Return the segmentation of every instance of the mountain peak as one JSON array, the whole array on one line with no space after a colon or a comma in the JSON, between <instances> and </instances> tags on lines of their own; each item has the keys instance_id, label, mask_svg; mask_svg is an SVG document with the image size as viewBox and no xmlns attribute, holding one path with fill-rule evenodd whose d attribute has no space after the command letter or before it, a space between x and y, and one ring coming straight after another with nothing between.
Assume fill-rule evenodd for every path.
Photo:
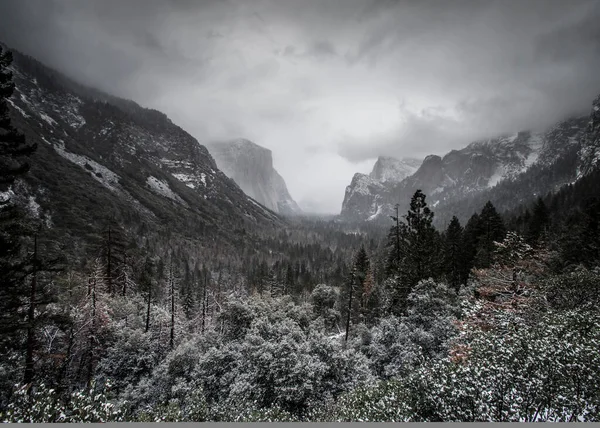
<instances>
[{"instance_id":1,"label":"mountain peak","mask_svg":"<svg viewBox=\"0 0 600 428\"><path fill-rule=\"evenodd\" d=\"M399 182L416 171L421 164L421 161L411 158L404 158L400 160L387 156L379 156L370 175L371 178L381 182Z\"/></svg>"},{"instance_id":2,"label":"mountain peak","mask_svg":"<svg viewBox=\"0 0 600 428\"><path fill-rule=\"evenodd\" d=\"M205 144L219 167L228 177L235 181L246 194L273 211L284 214L299 214L301 210L289 194L284 180L273 167L272 151L244 138L239 138L232 140Z\"/></svg>"}]
</instances>

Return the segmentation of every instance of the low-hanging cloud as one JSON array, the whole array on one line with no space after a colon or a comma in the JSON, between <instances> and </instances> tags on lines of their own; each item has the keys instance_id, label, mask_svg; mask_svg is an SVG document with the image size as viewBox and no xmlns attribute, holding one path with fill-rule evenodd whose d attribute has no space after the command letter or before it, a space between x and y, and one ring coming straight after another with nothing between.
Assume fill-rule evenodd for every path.
<instances>
[{"instance_id":1,"label":"low-hanging cloud","mask_svg":"<svg viewBox=\"0 0 600 428\"><path fill-rule=\"evenodd\" d=\"M0 40L85 83L163 111L200 141L245 137L272 150L276 167L287 182L291 194L308 211L338 213L345 189L354 172L368 172L376 156L421 157L431 153L441 154L475 140L525 129L541 129L569 115L585 113L600 89L600 3L595 0L457 0L450 2L427 0L267 0L258 2L243 0L89 0L5 0L0 3Z\"/></svg>"}]
</instances>

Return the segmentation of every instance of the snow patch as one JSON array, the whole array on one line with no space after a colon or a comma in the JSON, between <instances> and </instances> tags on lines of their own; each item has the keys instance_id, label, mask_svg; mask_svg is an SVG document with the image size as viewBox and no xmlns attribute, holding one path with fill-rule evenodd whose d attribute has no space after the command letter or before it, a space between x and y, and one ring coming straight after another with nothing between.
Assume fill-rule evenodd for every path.
<instances>
[{"instance_id":1,"label":"snow patch","mask_svg":"<svg viewBox=\"0 0 600 428\"><path fill-rule=\"evenodd\" d=\"M381 214L383 209L383 205L379 205L377 208L376 212L373 215L369 216L367 220L370 221L374 220L375 219Z\"/></svg>"},{"instance_id":2,"label":"snow patch","mask_svg":"<svg viewBox=\"0 0 600 428\"><path fill-rule=\"evenodd\" d=\"M27 207L29 211L35 218L39 218L40 216L40 212L41 208L40 206L35 199L35 197L30 195L28 199L28 202Z\"/></svg>"},{"instance_id":3,"label":"snow patch","mask_svg":"<svg viewBox=\"0 0 600 428\"><path fill-rule=\"evenodd\" d=\"M119 188L117 188L120 177L109 169L85 156L83 156L68 152L65 150L64 143L58 145L54 145L54 148L59 155L80 166L90 171L93 178L111 191L117 192Z\"/></svg>"},{"instance_id":4,"label":"snow patch","mask_svg":"<svg viewBox=\"0 0 600 428\"><path fill-rule=\"evenodd\" d=\"M31 117L28 114L27 115L23 109L22 109L17 105L10 99L7 99L7 100L11 105L14 108L25 118Z\"/></svg>"},{"instance_id":5,"label":"snow patch","mask_svg":"<svg viewBox=\"0 0 600 428\"><path fill-rule=\"evenodd\" d=\"M146 181L147 184L152 190L161 195L172 200L183 204L184 202L179 196L175 194L167 183L153 176L149 176Z\"/></svg>"},{"instance_id":6,"label":"snow patch","mask_svg":"<svg viewBox=\"0 0 600 428\"><path fill-rule=\"evenodd\" d=\"M12 188L10 188L6 191L0 191L0 203L2 203L3 204L8 202L11 198L15 196L14 192L13 192Z\"/></svg>"},{"instance_id":7,"label":"snow patch","mask_svg":"<svg viewBox=\"0 0 600 428\"><path fill-rule=\"evenodd\" d=\"M176 173L171 175L176 178L176 179L182 182L188 187L194 189L198 186L194 183L194 176L187 174Z\"/></svg>"},{"instance_id":8,"label":"snow patch","mask_svg":"<svg viewBox=\"0 0 600 428\"><path fill-rule=\"evenodd\" d=\"M42 120L46 121L50 126L52 126L56 125L57 122L49 116L42 112L38 112Z\"/></svg>"}]
</instances>

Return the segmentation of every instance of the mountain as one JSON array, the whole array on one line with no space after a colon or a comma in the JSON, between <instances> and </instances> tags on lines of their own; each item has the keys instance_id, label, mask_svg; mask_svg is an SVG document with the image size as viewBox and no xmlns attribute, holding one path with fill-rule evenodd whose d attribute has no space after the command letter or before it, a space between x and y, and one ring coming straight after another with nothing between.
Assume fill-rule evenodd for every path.
<instances>
[{"instance_id":1,"label":"mountain","mask_svg":"<svg viewBox=\"0 0 600 428\"><path fill-rule=\"evenodd\" d=\"M405 158L401 160L392 157L380 156L377 160L372 171L369 175L370 177L379 182L399 182L408 176L412 175L418 169L422 162L422 161L410 158Z\"/></svg>"},{"instance_id":2,"label":"mountain","mask_svg":"<svg viewBox=\"0 0 600 428\"><path fill-rule=\"evenodd\" d=\"M588 124L586 136L583 140L580 155L581 160L578 171L578 177L580 177L590 173L592 170L600 165L600 95L594 100L592 110Z\"/></svg>"},{"instance_id":3,"label":"mountain","mask_svg":"<svg viewBox=\"0 0 600 428\"><path fill-rule=\"evenodd\" d=\"M301 210L289 194L284 180L274 168L271 151L245 139L237 139L232 141L207 144L208 149L213 156L218 166L225 174L236 182L246 194L274 212L288 215L299 214Z\"/></svg>"},{"instance_id":4,"label":"mountain","mask_svg":"<svg viewBox=\"0 0 600 428\"><path fill-rule=\"evenodd\" d=\"M386 201L390 200L393 196L391 192L394 186L415 172L421 164L419 160L407 158L400 160L390 157L380 156L374 165L373 169L369 175L358 173L354 174L351 184L347 186L342 209L342 216L349 220L373 220L377 218L384 212L389 211Z\"/></svg>"},{"instance_id":5,"label":"mountain","mask_svg":"<svg viewBox=\"0 0 600 428\"><path fill-rule=\"evenodd\" d=\"M33 201L45 213L47 225L78 237L85 233L97 233L108 218L112 218L134 230L166 230L192 237L205 237L211 241L218 239L229 242L241 239L247 229L270 227L283 224L279 217L250 198L220 170L206 148L161 112L141 107L137 104L81 85L27 56L14 52L13 72L16 89L9 102L13 124L24 133L27 139L38 144L38 149L30 161L32 168L25 179Z\"/></svg>"},{"instance_id":6,"label":"mountain","mask_svg":"<svg viewBox=\"0 0 600 428\"><path fill-rule=\"evenodd\" d=\"M358 174L354 176L351 184L347 187L341 213L341 218L352 221L386 220L396 204L400 204L401 211L405 210L412 195L419 188L427 195L429 205L436 208L436 213L460 201L465 201L481 194L492 196L500 184L528 181L527 195L523 198L553 190L576 178L576 168L571 162L579 149L580 143L586 132L587 117L576 117L561 122L544 132L537 133L525 131L486 140L474 142L459 150L453 150L442 157L435 155L427 156L416 171L401 181L380 181ZM548 177L538 183L529 183L532 177L540 174L544 171L555 171L561 169L555 174L545 173ZM453 206L453 211L465 216L470 215ZM513 195L513 204L524 202Z\"/></svg>"}]
</instances>

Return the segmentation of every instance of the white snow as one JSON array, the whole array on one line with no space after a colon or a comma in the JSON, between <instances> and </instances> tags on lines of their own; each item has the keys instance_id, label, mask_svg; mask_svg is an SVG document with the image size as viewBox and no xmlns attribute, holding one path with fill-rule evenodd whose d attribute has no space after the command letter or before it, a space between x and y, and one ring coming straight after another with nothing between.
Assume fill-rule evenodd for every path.
<instances>
[{"instance_id":1,"label":"white snow","mask_svg":"<svg viewBox=\"0 0 600 428\"><path fill-rule=\"evenodd\" d=\"M28 204L27 207L30 212L34 217L39 218L40 216L40 211L41 207L40 206L35 199L35 197L30 195L28 200Z\"/></svg>"},{"instance_id":2,"label":"white snow","mask_svg":"<svg viewBox=\"0 0 600 428\"><path fill-rule=\"evenodd\" d=\"M383 207L383 205L379 205L377 208L376 212L373 215L369 216L367 220L370 221L374 220L375 219L381 214Z\"/></svg>"},{"instance_id":3,"label":"white snow","mask_svg":"<svg viewBox=\"0 0 600 428\"><path fill-rule=\"evenodd\" d=\"M50 126L54 126L56 123L56 121L44 113L42 112L38 112L38 113L42 119L43 120L47 122Z\"/></svg>"},{"instance_id":4,"label":"white snow","mask_svg":"<svg viewBox=\"0 0 600 428\"><path fill-rule=\"evenodd\" d=\"M506 175L507 171L504 165L500 165L489 179L488 183L488 187L492 187L499 183Z\"/></svg>"},{"instance_id":5,"label":"white snow","mask_svg":"<svg viewBox=\"0 0 600 428\"><path fill-rule=\"evenodd\" d=\"M515 134L511 136L506 139L506 142L511 143L515 141L518 137L518 133L515 133Z\"/></svg>"},{"instance_id":6,"label":"white snow","mask_svg":"<svg viewBox=\"0 0 600 428\"><path fill-rule=\"evenodd\" d=\"M544 143L543 138L539 135L532 135L529 142L529 147L531 148L531 152L525 160L524 167L521 172L523 172L537 161L538 159Z\"/></svg>"},{"instance_id":7,"label":"white snow","mask_svg":"<svg viewBox=\"0 0 600 428\"><path fill-rule=\"evenodd\" d=\"M182 182L188 187L194 189L196 188L196 185L194 181L195 177L191 175L187 174L175 173L176 174L172 174L176 179Z\"/></svg>"},{"instance_id":8,"label":"white snow","mask_svg":"<svg viewBox=\"0 0 600 428\"><path fill-rule=\"evenodd\" d=\"M118 191L117 186L120 177L109 169L102 165L86 157L65 151L64 144L53 145L58 154L83 168L90 170L91 174L93 178L111 191ZM86 168L86 164L89 166Z\"/></svg>"},{"instance_id":9,"label":"white snow","mask_svg":"<svg viewBox=\"0 0 600 428\"><path fill-rule=\"evenodd\" d=\"M154 191L159 194L172 200L183 204L185 202L176 194L175 194L167 183L153 176L149 176L146 182L149 187Z\"/></svg>"},{"instance_id":10,"label":"white snow","mask_svg":"<svg viewBox=\"0 0 600 428\"><path fill-rule=\"evenodd\" d=\"M176 173L172 173L173 177L182 182L188 187L193 189L197 188L199 181L206 187L207 186L206 177L206 173L201 173L199 179L197 175L192 174Z\"/></svg>"},{"instance_id":11,"label":"white snow","mask_svg":"<svg viewBox=\"0 0 600 428\"><path fill-rule=\"evenodd\" d=\"M0 203L5 203L7 202L15 195L11 187L9 190L5 191L0 191Z\"/></svg>"},{"instance_id":12,"label":"white snow","mask_svg":"<svg viewBox=\"0 0 600 428\"><path fill-rule=\"evenodd\" d=\"M17 105L10 99L7 99L7 100L12 106L14 108L25 118L29 118L29 114L28 116L23 109L22 109Z\"/></svg>"}]
</instances>

